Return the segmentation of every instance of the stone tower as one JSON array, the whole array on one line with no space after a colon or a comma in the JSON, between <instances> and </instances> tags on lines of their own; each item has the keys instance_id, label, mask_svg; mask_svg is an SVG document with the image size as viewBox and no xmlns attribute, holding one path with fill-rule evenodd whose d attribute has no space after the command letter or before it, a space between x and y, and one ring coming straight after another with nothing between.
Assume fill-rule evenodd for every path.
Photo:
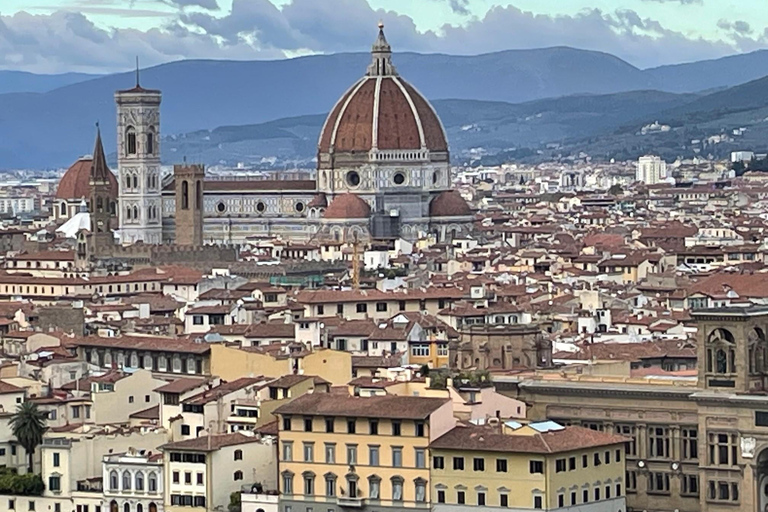
<instances>
[{"instance_id":1,"label":"stone tower","mask_svg":"<svg viewBox=\"0 0 768 512\"><path fill-rule=\"evenodd\" d=\"M157 90L148 90L140 86L137 72L137 82L134 88L116 92L115 97L118 116L118 162L120 238L122 243L129 244L141 241L148 244L162 244L162 214L160 154L160 114L161 92Z\"/></svg>"},{"instance_id":2,"label":"stone tower","mask_svg":"<svg viewBox=\"0 0 768 512\"><path fill-rule=\"evenodd\" d=\"M90 238L92 253L98 253L100 249L105 249L114 244L114 237L112 229L115 227L113 221L116 215L116 201L110 180L111 172L107 165L100 132L97 126L97 134L90 173L90 197L89 197L92 234Z\"/></svg>"},{"instance_id":3,"label":"stone tower","mask_svg":"<svg viewBox=\"0 0 768 512\"><path fill-rule=\"evenodd\" d=\"M203 200L205 171L202 165L185 165L174 165L175 191L175 219L176 245L201 246L203 242Z\"/></svg>"}]
</instances>

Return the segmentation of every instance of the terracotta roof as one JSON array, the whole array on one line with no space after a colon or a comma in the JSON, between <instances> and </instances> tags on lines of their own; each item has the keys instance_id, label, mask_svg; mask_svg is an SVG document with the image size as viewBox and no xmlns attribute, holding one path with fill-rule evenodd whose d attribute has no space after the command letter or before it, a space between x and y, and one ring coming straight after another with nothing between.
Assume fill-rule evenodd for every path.
<instances>
[{"instance_id":1,"label":"terracotta roof","mask_svg":"<svg viewBox=\"0 0 768 512\"><path fill-rule=\"evenodd\" d=\"M433 412L449 401L449 399L390 395L366 397L345 396L341 395L324 393L317 393L303 395L292 401L277 408L273 413L277 414L290 415L296 414L305 415L337 416L381 418L426 419Z\"/></svg>"},{"instance_id":2,"label":"terracotta roof","mask_svg":"<svg viewBox=\"0 0 768 512\"><path fill-rule=\"evenodd\" d=\"M61 178L58 185L56 193L56 199L75 200L90 197L91 187L90 183L93 164L93 158L81 158L70 167ZM118 193L118 183L113 173L107 169L107 178L109 182L109 191L110 197L117 197Z\"/></svg>"},{"instance_id":3,"label":"terracotta roof","mask_svg":"<svg viewBox=\"0 0 768 512\"><path fill-rule=\"evenodd\" d=\"M323 216L325 219L362 219L370 217L371 209L367 202L355 194L347 193L339 195L333 199L331 203L327 208Z\"/></svg>"},{"instance_id":4,"label":"terracotta roof","mask_svg":"<svg viewBox=\"0 0 768 512\"><path fill-rule=\"evenodd\" d=\"M442 192L431 201L429 207L429 213L430 217L468 216L472 214L471 210L466 202L456 190L452 190Z\"/></svg>"},{"instance_id":5,"label":"terracotta roof","mask_svg":"<svg viewBox=\"0 0 768 512\"><path fill-rule=\"evenodd\" d=\"M160 406L156 405L149 408L132 414L128 417L132 418L137 419L158 420L160 416L159 412Z\"/></svg>"},{"instance_id":6,"label":"terracotta roof","mask_svg":"<svg viewBox=\"0 0 768 512\"><path fill-rule=\"evenodd\" d=\"M19 393L23 393L24 389L0 380L0 394Z\"/></svg>"},{"instance_id":7,"label":"terracotta roof","mask_svg":"<svg viewBox=\"0 0 768 512\"><path fill-rule=\"evenodd\" d=\"M154 390L155 392L162 393L170 393L181 394L192 390L204 385L208 380L204 378L197 378L185 377L177 379Z\"/></svg>"},{"instance_id":8,"label":"terracotta roof","mask_svg":"<svg viewBox=\"0 0 768 512\"><path fill-rule=\"evenodd\" d=\"M102 347L121 348L139 351L160 351L175 352L197 354L204 354L209 352L211 347L206 343L197 343L186 339L145 336L124 336L107 338L103 337L92 336L77 338L67 342L68 346Z\"/></svg>"},{"instance_id":9,"label":"terracotta roof","mask_svg":"<svg viewBox=\"0 0 768 512\"><path fill-rule=\"evenodd\" d=\"M111 371L99 376L90 376L82 378L78 380L69 382L62 385L60 389L68 391L78 390L90 392L92 383L114 383L129 376L121 371Z\"/></svg>"},{"instance_id":10,"label":"terracotta roof","mask_svg":"<svg viewBox=\"0 0 768 512\"><path fill-rule=\"evenodd\" d=\"M191 439L166 444L159 447L160 450L167 451L177 450L180 451L214 451L224 447L257 442L261 442L261 438L256 435L248 435L238 432L237 433L213 435L214 436L203 436Z\"/></svg>"},{"instance_id":11,"label":"terracotta roof","mask_svg":"<svg viewBox=\"0 0 768 512\"><path fill-rule=\"evenodd\" d=\"M243 377L230 382L222 383L217 386L192 397L185 399L182 403L194 405L203 405L215 401L219 398L235 391L263 382L266 379L263 377Z\"/></svg>"},{"instance_id":12,"label":"terracotta roof","mask_svg":"<svg viewBox=\"0 0 768 512\"><path fill-rule=\"evenodd\" d=\"M267 386L271 387L287 389L296 385L297 384L313 378L312 376L306 375L285 375L268 383Z\"/></svg>"},{"instance_id":13,"label":"terracotta roof","mask_svg":"<svg viewBox=\"0 0 768 512\"><path fill-rule=\"evenodd\" d=\"M458 450L467 451L485 451L511 453L527 453L550 454L614 445L625 443L627 439L621 436L598 431L578 426L568 426L563 429L530 435L510 434L501 433L499 426L479 426L460 424L430 444L430 449Z\"/></svg>"},{"instance_id":14,"label":"terracotta roof","mask_svg":"<svg viewBox=\"0 0 768 512\"><path fill-rule=\"evenodd\" d=\"M313 198L306 206L310 208L315 207L323 207L323 208L327 206L327 198L325 193L317 193Z\"/></svg>"},{"instance_id":15,"label":"terracotta roof","mask_svg":"<svg viewBox=\"0 0 768 512\"><path fill-rule=\"evenodd\" d=\"M721 272L710 276L693 285L690 290L691 294L699 293L705 295L713 297L726 297L730 289L741 297L763 298L768 297L768 273L733 273Z\"/></svg>"},{"instance_id":16,"label":"terracotta roof","mask_svg":"<svg viewBox=\"0 0 768 512\"><path fill-rule=\"evenodd\" d=\"M696 348L694 344L673 340L655 340L650 342L630 343L591 343L583 345L577 352L563 352L553 355L554 358L580 360L592 359L601 360L618 360L631 362L649 358L670 357L681 358L697 358Z\"/></svg>"}]
</instances>

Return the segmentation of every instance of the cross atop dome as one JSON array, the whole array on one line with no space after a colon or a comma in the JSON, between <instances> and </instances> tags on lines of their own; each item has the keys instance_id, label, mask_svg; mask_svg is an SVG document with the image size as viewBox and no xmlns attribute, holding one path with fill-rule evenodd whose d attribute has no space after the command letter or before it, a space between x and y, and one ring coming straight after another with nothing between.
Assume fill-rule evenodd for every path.
<instances>
[{"instance_id":1,"label":"cross atop dome","mask_svg":"<svg viewBox=\"0 0 768 512\"><path fill-rule=\"evenodd\" d=\"M378 24L379 30L378 36L372 47L372 61L367 70L366 76L397 76L397 72L391 61L391 48L384 34L384 24L381 20Z\"/></svg>"}]
</instances>

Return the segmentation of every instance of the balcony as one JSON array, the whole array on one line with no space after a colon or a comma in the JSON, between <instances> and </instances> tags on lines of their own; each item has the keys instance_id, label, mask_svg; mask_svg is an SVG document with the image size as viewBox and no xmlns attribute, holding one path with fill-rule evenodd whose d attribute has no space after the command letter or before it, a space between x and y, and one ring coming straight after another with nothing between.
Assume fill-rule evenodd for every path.
<instances>
[{"instance_id":1,"label":"balcony","mask_svg":"<svg viewBox=\"0 0 768 512\"><path fill-rule=\"evenodd\" d=\"M351 508L361 508L363 505L363 498L343 497L337 497L337 503L340 507Z\"/></svg>"}]
</instances>

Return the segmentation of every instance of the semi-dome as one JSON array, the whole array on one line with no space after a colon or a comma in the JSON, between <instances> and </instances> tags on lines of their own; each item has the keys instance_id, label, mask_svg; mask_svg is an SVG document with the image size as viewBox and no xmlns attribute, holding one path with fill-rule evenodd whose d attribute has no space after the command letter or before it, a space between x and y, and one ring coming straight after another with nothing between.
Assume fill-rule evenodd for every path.
<instances>
[{"instance_id":1,"label":"semi-dome","mask_svg":"<svg viewBox=\"0 0 768 512\"><path fill-rule=\"evenodd\" d=\"M350 88L336 104L327 118L321 132L318 149L320 153L365 152L373 150L426 150L434 152L448 152L446 136L440 120L430 103L411 85L400 77L391 61L391 49L383 33L383 25L379 24L379 36L372 47L372 61L365 75Z\"/></svg>"},{"instance_id":2,"label":"semi-dome","mask_svg":"<svg viewBox=\"0 0 768 512\"><path fill-rule=\"evenodd\" d=\"M347 193L336 196L325 211L324 218L333 220L348 219L367 219L370 215L371 209L368 203L355 194Z\"/></svg>"},{"instance_id":3,"label":"semi-dome","mask_svg":"<svg viewBox=\"0 0 768 512\"><path fill-rule=\"evenodd\" d=\"M431 201L429 209L429 213L431 217L441 217L464 216L472 215L471 209L467 203L456 190L451 190L442 192Z\"/></svg>"}]
</instances>

